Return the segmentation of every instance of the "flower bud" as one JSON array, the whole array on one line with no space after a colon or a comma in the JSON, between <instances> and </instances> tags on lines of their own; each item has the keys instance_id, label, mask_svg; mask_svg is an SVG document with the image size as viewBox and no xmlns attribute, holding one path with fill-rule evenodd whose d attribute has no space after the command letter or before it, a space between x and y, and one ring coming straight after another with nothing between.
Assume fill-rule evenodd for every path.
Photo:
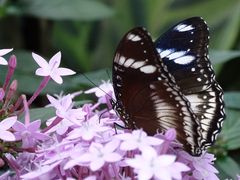
<instances>
[{"instance_id":1,"label":"flower bud","mask_svg":"<svg viewBox=\"0 0 240 180\"><path fill-rule=\"evenodd\" d=\"M15 55L12 55L9 60L8 64L10 68L15 69L17 65L17 60Z\"/></svg>"},{"instance_id":2,"label":"flower bud","mask_svg":"<svg viewBox=\"0 0 240 180\"><path fill-rule=\"evenodd\" d=\"M0 101L2 101L5 95L5 90L4 92L3 88L0 88Z\"/></svg>"}]
</instances>

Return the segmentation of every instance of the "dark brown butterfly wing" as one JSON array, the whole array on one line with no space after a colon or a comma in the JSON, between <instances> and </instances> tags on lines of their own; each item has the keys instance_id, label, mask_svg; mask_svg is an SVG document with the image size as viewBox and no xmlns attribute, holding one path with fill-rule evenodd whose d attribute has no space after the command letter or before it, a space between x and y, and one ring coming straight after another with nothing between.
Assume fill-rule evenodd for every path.
<instances>
[{"instance_id":1,"label":"dark brown butterfly wing","mask_svg":"<svg viewBox=\"0 0 240 180\"><path fill-rule=\"evenodd\" d=\"M150 36L148 34L143 28L135 28L127 33L120 42L116 52L113 64L113 84L117 102L116 103L116 109L127 128L135 129L136 128L142 128L149 134L155 134L158 130L162 131L171 128L175 128L177 131L177 138L183 145L187 151L194 155L200 155L201 150L198 143L201 139L199 132L200 131L194 115L189 107L190 105L186 98L182 94L174 83L174 80L168 72L156 50Z\"/></svg>"},{"instance_id":2,"label":"dark brown butterfly wing","mask_svg":"<svg viewBox=\"0 0 240 180\"><path fill-rule=\"evenodd\" d=\"M199 17L195 17L184 20L172 27L155 42L155 45L164 63L168 68L169 72L174 76L176 83L180 88L182 92L191 104L191 108L196 116L198 117L201 127L201 134L203 138L201 142L201 147L205 149L213 144L216 139L217 134L220 132L225 115L223 99L223 92L216 80L214 72L208 56L209 32L205 21Z\"/></svg>"}]
</instances>

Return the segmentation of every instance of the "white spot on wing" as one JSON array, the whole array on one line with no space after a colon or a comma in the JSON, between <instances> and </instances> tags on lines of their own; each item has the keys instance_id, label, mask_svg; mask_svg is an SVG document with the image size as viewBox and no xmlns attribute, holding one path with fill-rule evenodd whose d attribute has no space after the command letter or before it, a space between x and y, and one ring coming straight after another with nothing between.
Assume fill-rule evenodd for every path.
<instances>
[{"instance_id":1,"label":"white spot on wing","mask_svg":"<svg viewBox=\"0 0 240 180\"><path fill-rule=\"evenodd\" d=\"M176 30L180 32L190 31L191 30L195 28L191 25L181 24L180 24L176 26L175 29Z\"/></svg>"},{"instance_id":2,"label":"white spot on wing","mask_svg":"<svg viewBox=\"0 0 240 180\"><path fill-rule=\"evenodd\" d=\"M118 63L119 65L123 65L126 59L124 56L121 56L119 59Z\"/></svg>"},{"instance_id":3,"label":"white spot on wing","mask_svg":"<svg viewBox=\"0 0 240 180\"><path fill-rule=\"evenodd\" d=\"M186 51L180 51L172 53L166 57L170 58L168 59L170 60L178 58L184 55L185 55Z\"/></svg>"},{"instance_id":4,"label":"white spot on wing","mask_svg":"<svg viewBox=\"0 0 240 180\"><path fill-rule=\"evenodd\" d=\"M132 68L137 69L143 66L144 64L145 66L145 61L137 61L139 62L134 62L131 66Z\"/></svg>"},{"instance_id":5,"label":"white spot on wing","mask_svg":"<svg viewBox=\"0 0 240 180\"><path fill-rule=\"evenodd\" d=\"M173 52L173 50L169 49L165 50L160 52L160 57L163 58L167 56Z\"/></svg>"},{"instance_id":6,"label":"white spot on wing","mask_svg":"<svg viewBox=\"0 0 240 180\"><path fill-rule=\"evenodd\" d=\"M141 66L140 71L143 72L147 74L154 73L155 72L157 68L155 66L151 65L147 65L142 67Z\"/></svg>"},{"instance_id":7,"label":"white spot on wing","mask_svg":"<svg viewBox=\"0 0 240 180\"><path fill-rule=\"evenodd\" d=\"M131 34L130 33L127 37L129 40L134 41L140 41L141 39L141 37L137 35Z\"/></svg>"},{"instance_id":8,"label":"white spot on wing","mask_svg":"<svg viewBox=\"0 0 240 180\"><path fill-rule=\"evenodd\" d=\"M159 48L156 48L158 53L161 53L163 50Z\"/></svg>"},{"instance_id":9,"label":"white spot on wing","mask_svg":"<svg viewBox=\"0 0 240 180\"><path fill-rule=\"evenodd\" d=\"M135 60L130 58L129 59L128 58L124 64L125 67L129 67Z\"/></svg>"},{"instance_id":10,"label":"white spot on wing","mask_svg":"<svg viewBox=\"0 0 240 180\"><path fill-rule=\"evenodd\" d=\"M120 57L119 53L116 53L114 60L115 63L116 61L116 64L119 59L119 55Z\"/></svg>"},{"instance_id":11,"label":"white spot on wing","mask_svg":"<svg viewBox=\"0 0 240 180\"><path fill-rule=\"evenodd\" d=\"M194 59L195 61L195 57L190 55L185 55L187 56L183 56L178 58L173 61L178 64L184 64L182 65L187 64L188 64L192 62Z\"/></svg>"}]
</instances>

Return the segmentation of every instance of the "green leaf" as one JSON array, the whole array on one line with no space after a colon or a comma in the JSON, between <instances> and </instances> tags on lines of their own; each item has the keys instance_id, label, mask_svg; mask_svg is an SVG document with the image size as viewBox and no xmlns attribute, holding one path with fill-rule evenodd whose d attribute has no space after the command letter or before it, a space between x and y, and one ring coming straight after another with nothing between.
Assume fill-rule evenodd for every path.
<instances>
[{"instance_id":1,"label":"green leaf","mask_svg":"<svg viewBox=\"0 0 240 180\"><path fill-rule=\"evenodd\" d=\"M221 18L221 27L217 38L215 43L217 43L217 48L220 49L229 49L233 47L235 42L237 42L238 35L239 35L240 17L240 10L239 12L240 7L240 3L239 2L235 4L235 5L228 14L230 15L226 18L226 16Z\"/></svg>"},{"instance_id":2,"label":"green leaf","mask_svg":"<svg viewBox=\"0 0 240 180\"><path fill-rule=\"evenodd\" d=\"M225 92L224 95L224 99L226 107L231 108L233 108L240 109L240 92Z\"/></svg>"},{"instance_id":3,"label":"green leaf","mask_svg":"<svg viewBox=\"0 0 240 180\"><path fill-rule=\"evenodd\" d=\"M54 24L53 33L53 38L54 44L57 49L64 49L63 54L67 55L69 61L66 62L67 64L68 65L76 68L76 66L82 71L86 72L91 70L92 65L92 61L91 57L92 53L92 47L90 50L89 47L90 39L92 38L91 29L90 30L92 24L88 24L83 26L79 22L71 23L67 23L64 21L60 21L62 22L57 22Z\"/></svg>"},{"instance_id":4,"label":"green leaf","mask_svg":"<svg viewBox=\"0 0 240 180\"><path fill-rule=\"evenodd\" d=\"M75 101L74 105L78 107L84 105L85 104L92 103L92 101L90 100L82 100L80 101Z\"/></svg>"},{"instance_id":5,"label":"green leaf","mask_svg":"<svg viewBox=\"0 0 240 180\"><path fill-rule=\"evenodd\" d=\"M210 59L214 66L215 73L218 74L221 70L223 66L223 62L224 63L235 58L240 57L240 51L232 50L225 51L227 50L220 51L216 50L211 50L209 54L210 54Z\"/></svg>"},{"instance_id":6,"label":"green leaf","mask_svg":"<svg viewBox=\"0 0 240 180\"><path fill-rule=\"evenodd\" d=\"M222 144L222 146L228 148L226 149L231 150L235 149L240 148L240 141L239 143L240 137L240 130L239 132L240 126L240 112L239 110L229 109L227 107L226 112L226 119L224 122L222 131L220 135L224 144Z\"/></svg>"},{"instance_id":7,"label":"green leaf","mask_svg":"<svg viewBox=\"0 0 240 180\"><path fill-rule=\"evenodd\" d=\"M52 107L45 107L43 108L34 108L30 109L30 116L31 120L35 120L39 119L43 122L44 122L49 119L55 116L55 109ZM24 112L20 117L19 119L23 122L24 120Z\"/></svg>"},{"instance_id":8,"label":"green leaf","mask_svg":"<svg viewBox=\"0 0 240 180\"><path fill-rule=\"evenodd\" d=\"M112 9L108 7L104 4L98 1L94 0L73 0L69 1L65 0L20 0L18 4L12 4L16 6L13 13L15 13L16 9L19 8L19 14L29 15L37 17L49 19L54 20L95 20L105 18L111 16L113 13Z\"/></svg>"},{"instance_id":9,"label":"green leaf","mask_svg":"<svg viewBox=\"0 0 240 180\"><path fill-rule=\"evenodd\" d=\"M230 50L226 51L226 50L221 51L217 50L211 50L209 54L211 61L213 64L217 64L224 63L228 61L237 57L240 57L240 51L234 50Z\"/></svg>"},{"instance_id":10,"label":"green leaf","mask_svg":"<svg viewBox=\"0 0 240 180\"><path fill-rule=\"evenodd\" d=\"M219 158L217 159L216 164L225 174L229 176L228 178L231 178L236 179L236 175L239 174L240 170L240 168L238 164L230 157L226 157L228 156L221 158Z\"/></svg>"}]
</instances>

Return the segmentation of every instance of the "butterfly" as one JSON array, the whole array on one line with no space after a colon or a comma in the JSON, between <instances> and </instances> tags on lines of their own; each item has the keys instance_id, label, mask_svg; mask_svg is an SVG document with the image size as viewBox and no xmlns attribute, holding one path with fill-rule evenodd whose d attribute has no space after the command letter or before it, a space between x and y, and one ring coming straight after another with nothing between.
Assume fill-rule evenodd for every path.
<instances>
[{"instance_id":1,"label":"butterfly","mask_svg":"<svg viewBox=\"0 0 240 180\"><path fill-rule=\"evenodd\" d=\"M199 17L194 17L182 21L171 28L154 42L148 32L144 28L138 27L131 30L122 38L117 48L113 62L112 77L114 91L116 96L115 109L124 123L126 128L135 129L141 128L150 135L154 135L158 131L164 131L170 128L175 128L177 133L177 139L183 146L186 151L195 156L199 156L204 151L215 142L217 136L220 132L225 115L223 97L223 92L216 80L214 72L208 56L209 31L205 21Z\"/></svg>"}]
</instances>

